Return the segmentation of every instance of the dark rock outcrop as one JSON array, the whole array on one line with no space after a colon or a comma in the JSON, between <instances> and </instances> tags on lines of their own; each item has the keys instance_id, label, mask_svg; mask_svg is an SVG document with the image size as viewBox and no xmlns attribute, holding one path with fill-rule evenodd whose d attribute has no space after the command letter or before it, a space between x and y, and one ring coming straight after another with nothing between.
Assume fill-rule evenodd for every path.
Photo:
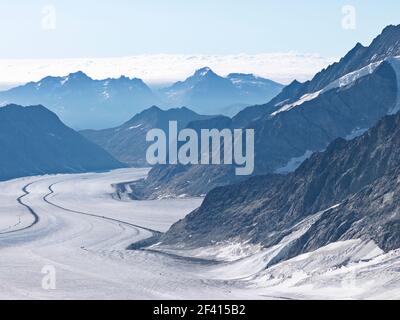
<instances>
[{"instance_id":1,"label":"dark rock outcrop","mask_svg":"<svg viewBox=\"0 0 400 320\"><path fill-rule=\"evenodd\" d=\"M400 115L386 117L364 135L351 141L338 139L329 145L326 151L315 154L293 173L286 176L278 175L259 176L238 184L217 188L208 194L201 207L173 226L162 238L163 244L171 246L200 247L210 245L216 242L238 239L267 247L275 245L292 232L294 226L312 216L319 215L313 225L299 238L286 248L285 252L274 259L273 263L315 250L333 242L352 239L374 240L384 251L400 248L400 202L397 194L400 188Z\"/></svg>"},{"instance_id":2,"label":"dark rock outcrop","mask_svg":"<svg viewBox=\"0 0 400 320\"><path fill-rule=\"evenodd\" d=\"M396 72L390 62L384 62L371 73L357 79L348 85L331 89L321 93L313 99L291 109L287 111L267 115L244 126L255 130L255 175L274 173L287 166L294 158L302 158L305 154L324 150L330 142L338 138L345 138L356 136L357 131L366 130L374 125L398 104L398 88ZM163 194L172 195L187 194L197 196L204 194L216 187L243 180L243 177L237 177L232 166L174 166L156 166L150 173L146 182L136 186L144 197L155 198ZM231 129L236 127L236 118L231 121L222 120L213 124L217 128L224 126ZM197 127L203 125L207 127L206 123L198 123Z\"/></svg>"}]
</instances>

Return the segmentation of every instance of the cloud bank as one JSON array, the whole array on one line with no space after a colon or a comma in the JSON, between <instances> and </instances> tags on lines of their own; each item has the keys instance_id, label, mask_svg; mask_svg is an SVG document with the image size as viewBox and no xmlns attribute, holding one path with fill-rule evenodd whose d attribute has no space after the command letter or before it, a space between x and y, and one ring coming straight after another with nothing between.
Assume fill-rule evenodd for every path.
<instances>
[{"instance_id":1,"label":"cloud bank","mask_svg":"<svg viewBox=\"0 0 400 320\"><path fill-rule=\"evenodd\" d=\"M103 79L109 77L118 77L122 75L140 78L151 85L160 85L182 80L193 73L196 69L207 66L223 76L233 72L252 73L286 84L295 79L302 81L310 79L314 74L333 62L335 58L325 58L317 54L303 54L290 52L284 53L246 54L228 55L183 55L163 54L139 55L115 58L90 58L68 59L0 59L0 83L2 87L33 81L37 81L46 76L63 76L80 70L86 73L94 79Z\"/></svg>"}]
</instances>

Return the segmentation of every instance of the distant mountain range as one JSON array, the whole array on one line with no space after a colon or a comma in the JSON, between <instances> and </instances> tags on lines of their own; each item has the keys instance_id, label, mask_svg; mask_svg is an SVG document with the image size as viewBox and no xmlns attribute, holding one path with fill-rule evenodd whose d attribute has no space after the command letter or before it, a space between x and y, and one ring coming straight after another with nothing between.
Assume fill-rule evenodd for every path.
<instances>
[{"instance_id":1,"label":"distant mountain range","mask_svg":"<svg viewBox=\"0 0 400 320\"><path fill-rule=\"evenodd\" d=\"M150 144L146 142L146 135L150 129L161 129L168 134L169 121L177 121L178 125L178 130L185 128L191 121L202 120L210 118L209 116L202 116L184 107L177 109L163 110L154 106L136 115L132 119L120 126L115 128L102 130L86 130L80 132L83 136L102 147L120 161L128 164L132 166L148 166L146 159L146 153L147 149Z\"/></svg>"},{"instance_id":2,"label":"distant mountain range","mask_svg":"<svg viewBox=\"0 0 400 320\"><path fill-rule=\"evenodd\" d=\"M48 174L63 173L77 173L121 168L125 166L116 160L105 151L93 143L88 141L78 133L64 125L56 115L42 106L23 107L16 105L8 105L0 109L0 180L6 180L19 177Z\"/></svg>"},{"instance_id":3,"label":"distant mountain range","mask_svg":"<svg viewBox=\"0 0 400 320\"><path fill-rule=\"evenodd\" d=\"M194 75L182 82L178 82L170 87L161 90L162 98L170 106L184 105L199 113L213 115L218 114L233 115L248 105L263 103L267 102L277 95L281 91L284 86L276 82L249 74L230 74L225 78L218 75L209 68L205 67L196 71Z\"/></svg>"},{"instance_id":4,"label":"distant mountain range","mask_svg":"<svg viewBox=\"0 0 400 320\"><path fill-rule=\"evenodd\" d=\"M246 108L230 120L229 128L250 128L255 130L255 174L281 173L293 171L314 152L325 150L329 143L340 137L350 139L354 138L373 126L383 117L388 114L394 114L400 110L400 58L400 26L389 26L367 47L358 44L343 59L317 74L312 80L305 83L295 81L283 89L281 93L267 104ZM146 181L132 185L134 198L136 190L142 197L156 198L165 196L192 195L202 195L216 187L240 181L244 178L235 177L233 166L155 166Z\"/></svg>"},{"instance_id":5,"label":"distant mountain range","mask_svg":"<svg viewBox=\"0 0 400 320\"><path fill-rule=\"evenodd\" d=\"M385 117L378 125L360 137L350 141L340 138L331 143L323 153L316 153L293 173L286 175L271 175L255 177L239 184L217 188L208 194L201 207L173 226L161 239L163 246L182 249L191 249L225 243L242 243L258 245L268 248L284 244L266 263L266 267L321 248L333 243L347 240L360 239L367 244L371 240L386 252L400 248L400 203L397 194L400 188L400 114ZM284 241L292 236L293 241Z\"/></svg>"},{"instance_id":6,"label":"distant mountain range","mask_svg":"<svg viewBox=\"0 0 400 320\"><path fill-rule=\"evenodd\" d=\"M115 127L123 123L134 115L154 105L159 105L164 109L181 107L186 106L202 114L234 114L245 106L260 103L265 103L281 91L283 86L275 82L251 75L233 74L225 78L218 76L207 67L196 72L194 76L159 91L152 91L141 79L122 77L115 79L93 80L82 72L76 72L64 77L47 77L37 82L32 82L0 93L0 105L14 103L24 105L40 104L44 105L54 112L68 125L76 129L101 129Z\"/></svg>"},{"instance_id":7,"label":"distant mountain range","mask_svg":"<svg viewBox=\"0 0 400 320\"><path fill-rule=\"evenodd\" d=\"M141 79L131 79L124 77L117 79L93 80L85 74L81 72L77 72L64 77L47 77L37 82L32 82L22 86L14 88L4 92L0 92L0 103L14 103L24 105L40 104L44 105L54 112L68 125L76 129L98 128L114 126L118 125L130 118L135 113L156 103L157 99L154 94Z\"/></svg>"}]
</instances>

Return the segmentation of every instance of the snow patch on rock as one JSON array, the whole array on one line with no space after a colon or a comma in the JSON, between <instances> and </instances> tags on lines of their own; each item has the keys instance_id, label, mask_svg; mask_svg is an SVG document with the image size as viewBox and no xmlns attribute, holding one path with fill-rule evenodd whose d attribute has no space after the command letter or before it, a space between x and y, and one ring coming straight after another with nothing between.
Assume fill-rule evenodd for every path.
<instances>
[{"instance_id":1,"label":"snow patch on rock","mask_svg":"<svg viewBox=\"0 0 400 320\"><path fill-rule=\"evenodd\" d=\"M334 89L345 87L347 87L354 84L357 80L366 76L373 73L377 68L384 61L380 61L371 64L358 70L345 75L338 79L332 82L322 90L313 93L309 93L304 95L297 101L293 103L285 105L275 112L270 115L275 116L283 112L287 112L294 108L302 105L307 102L314 100L322 94Z\"/></svg>"},{"instance_id":2,"label":"snow patch on rock","mask_svg":"<svg viewBox=\"0 0 400 320\"><path fill-rule=\"evenodd\" d=\"M367 131L369 130L365 128L355 128L350 134L345 137L345 139L349 141L361 136Z\"/></svg>"},{"instance_id":3,"label":"snow patch on rock","mask_svg":"<svg viewBox=\"0 0 400 320\"><path fill-rule=\"evenodd\" d=\"M284 166L275 170L275 173L280 174L287 174L296 171L301 165L304 161L308 159L312 156L314 152L308 150L304 155L290 159L288 163Z\"/></svg>"}]
</instances>

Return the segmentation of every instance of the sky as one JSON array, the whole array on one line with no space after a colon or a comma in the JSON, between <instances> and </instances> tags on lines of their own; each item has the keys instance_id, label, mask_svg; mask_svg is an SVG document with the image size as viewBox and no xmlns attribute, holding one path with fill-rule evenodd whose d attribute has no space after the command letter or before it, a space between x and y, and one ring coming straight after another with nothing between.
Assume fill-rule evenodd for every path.
<instances>
[{"instance_id":1,"label":"sky","mask_svg":"<svg viewBox=\"0 0 400 320\"><path fill-rule=\"evenodd\" d=\"M1 66L7 63L9 75L0 75L0 82L15 82L10 66L18 63L14 59L41 59L42 64L60 63L60 59L78 59L70 71L90 59L147 56L142 62L148 64L155 55L164 55L164 64L171 64L171 70L179 69L179 57L194 57L212 64L215 59L204 60L204 57L217 57L222 60L224 56L246 57L242 64L243 70L231 70L237 72L253 69L250 64L261 57L292 54L287 63L305 64L309 72L292 70L295 74L277 75L275 71L269 73L284 82L293 77L305 78L310 76L322 66L342 56L358 42L368 45L387 24L399 24L400 1L396 0L331 0L327 1L313 0L295 1L291 0L141 0L0 0L0 32L2 44L0 52L0 71L4 71ZM268 76L268 63L271 70L277 70L278 59L267 59L259 73ZM160 77L143 65L138 73L153 79ZM166 78L173 78L189 72L188 68ZM215 65L222 73L222 66ZM92 73L102 74L93 69ZM115 62L121 65L121 59Z\"/></svg>"}]
</instances>

